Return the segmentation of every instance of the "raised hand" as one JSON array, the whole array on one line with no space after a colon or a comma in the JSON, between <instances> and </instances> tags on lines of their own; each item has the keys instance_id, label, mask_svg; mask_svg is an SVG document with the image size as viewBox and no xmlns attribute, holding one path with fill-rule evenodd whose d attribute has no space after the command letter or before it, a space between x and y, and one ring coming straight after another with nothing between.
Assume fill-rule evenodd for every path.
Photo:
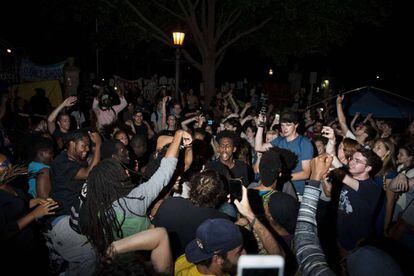
<instances>
[{"instance_id":1,"label":"raised hand","mask_svg":"<svg viewBox=\"0 0 414 276\"><path fill-rule=\"evenodd\" d=\"M70 107L76 104L77 100L77 97L75 96L71 96L67 98L66 98L63 103L63 106L66 107Z\"/></svg>"},{"instance_id":2,"label":"raised hand","mask_svg":"<svg viewBox=\"0 0 414 276\"><path fill-rule=\"evenodd\" d=\"M92 142L96 145L101 145L102 140L100 135L98 134L100 133L94 132L88 132L90 138Z\"/></svg>"},{"instance_id":3,"label":"raised hand","mask_svg":"<svg viewBox=\"0 0 414 276\"><path fill-rule=\"evenodd\" d=\"M338 104L342 104L344 97L344 95L338 95L337 99L336 100L337 105Z\"/></svg>"},{"instance_id":4,"label":"raised hand","mask_svg":"<svg viewBox=\"0 0 414 276\"><path fill-rule=\"evenodd\" d=\"M333 157L327 154L323 154L316 157L312 159L311 164L311 175L310 179L320 181L327 173L332 163Z\"/></svg>"}]
</instances>

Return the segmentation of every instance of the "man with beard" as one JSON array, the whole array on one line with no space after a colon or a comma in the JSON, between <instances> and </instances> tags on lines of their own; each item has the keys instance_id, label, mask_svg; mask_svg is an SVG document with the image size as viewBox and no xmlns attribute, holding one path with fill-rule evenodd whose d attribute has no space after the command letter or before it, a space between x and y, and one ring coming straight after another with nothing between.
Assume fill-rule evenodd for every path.
<instances>
[{"instance_id":1,"label":"man with beard","mask_svg":"<svg viewBox=\"0 0 414 276\"><path fill-rule=\"evenodd\" d=\"M72 207L76 204L84 183L92 169L99 163L101 156L100 152L101 144L101 138L98 133L86 133L79 130L66 134L63 139L65 148L54 160L51 165L50 171L52 187L50 197L59 203L60 207L56 214L47 221L48 227L48 231L44 233L47 241L46 243L49 249L49 256L51 264L57 271L61 269L62 258L68 263L67 270L67 274L87 275L91 275L94 268L93 264L95 260L93 250L85 237L72 230L69 224L69 220ZM89 165L86 161L89 152L90 144L90 139L95 145L92 159Z\"/></svg>"},{"instance_id":2,"label":"man with beard","mask_svg":"<svg viewBox=\"0 0 414 276\"><path fill-rule=\"evenodd\" d=\"M185 254L178 258L175 264L175 271L174 275L179 276L194 275L213 275L220 276L229 274L236 275L237 269L237 264L239 257L245 253L243 246L243 238L238 226L228 220L219 218L217 219L210 219L205 221L197 228L196 239L192 240L187 246L185 250Z\"/></svg>"},{"instance_id":3,"label":"man with beard","mask_svg":"<svg viewBox=\"0 0 414 276\"><path fill-rule=\"evenodd\" d=\"M59 213L58 211L56 221L61 216L70 214L70 209L80 192L84 181L88 176L93 167L97 165L100 160L100 153L101 139L98 133L87 133L79 130L66 134L63 139L65 148L54 160L51 165L50 173L51 175L52 187L50 196L56 200L63 208ZM90 139L95 145L95 151L89 165L86 161L90 147Z\"/></svg>"},{"instance_id":4,"label":"man with beard","mask_svg":"<svg viewBox=\"0 0 414 276\"><path fill-rule=\"evenodd\" d=\"M124 144L121 141L113 139L111 139L102 143L101 148L101 157L103 161L103 159L112 158L117 161L125 165L129 164L130 160L128 150Z\"/></svg>"}]
</instances>

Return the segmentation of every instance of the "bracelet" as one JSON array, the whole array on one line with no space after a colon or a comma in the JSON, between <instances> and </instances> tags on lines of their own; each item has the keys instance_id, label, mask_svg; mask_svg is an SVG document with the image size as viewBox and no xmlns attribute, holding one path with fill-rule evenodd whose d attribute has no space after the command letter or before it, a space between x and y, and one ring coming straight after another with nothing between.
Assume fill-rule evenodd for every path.
<instances>
[{"instance_id":1,"label":"bracelet","mask_svg":"<svg viewBox=\"0 0 414 276\"><path fill-rule=\"evenodd\" d=\"M251 229L252 231L254 226L254 225L256 221L256 217L254 217L252 221L251 221L249 225Z\"/></svg>"}]
</instances>

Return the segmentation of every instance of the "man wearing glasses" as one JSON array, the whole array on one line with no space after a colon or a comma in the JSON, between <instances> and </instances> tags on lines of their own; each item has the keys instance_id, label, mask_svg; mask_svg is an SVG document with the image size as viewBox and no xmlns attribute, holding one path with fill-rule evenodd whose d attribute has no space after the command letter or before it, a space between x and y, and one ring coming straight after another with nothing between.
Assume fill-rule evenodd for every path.
<instances>
[{"instance_id":1,"label":"man wearing glasses","mask_svg":"<svg viewBox=\"0 0 414 276\"><path fill-rule=\"evenodd\" d=\"M376 210L381 194L381 188L375 184L371 177L375 175L382 167L382 162L378 156L372 151L367 149L362 149L354 153L350 159L349 166L349 174L342 173L341 177L343 184L340 194L337 221L337 228L338 238L342 247L348 251L353 249L358 241L369 236L373 230L373 223Z\"/></svg>"}]
</instances>

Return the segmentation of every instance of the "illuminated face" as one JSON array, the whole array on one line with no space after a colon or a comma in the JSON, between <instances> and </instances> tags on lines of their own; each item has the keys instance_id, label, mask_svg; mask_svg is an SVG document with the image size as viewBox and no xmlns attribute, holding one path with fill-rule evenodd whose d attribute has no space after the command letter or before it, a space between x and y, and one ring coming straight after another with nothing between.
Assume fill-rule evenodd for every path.
<instances>
[{"instance_id":1,"label":"illuminated face","mask_svg":"<svg viewBox=\"0 0 414 276\"><path fill-rule=\"evenodd\" d=\"M228 122L225 122L224 125L225 130L234 131L236 131L237 127L235 127Z\"/></svg>"},{"instance_id":2,"label":"illuminated face","mask_svg":"<svg viewBox=\"0 0 414 276\"><path fill-rule=\"evenodd\" d=\"M364 134L366 129L365 125L361 124L359 125L358 125L355 132L355 136L357 136L357 137L362 135Z\"/></svg>"},{"instance_id":3,"label":"illuminated face","mask_svg":"<svg viewBox=\"0 0 414 276\"><path fill-rule=\"evenodd\" d=\"M139 112L137 113L133 116L134 123L137 125L141 125L143 121L143 114Z\"/></svg>"},{"instance_id":4,"label":"illuminated face","mask_svg":"<svg viewBox=\"0 0 414 276\"><path fill-rule=\"evenodd\" d=\"M121 141L126 147L129 143L128 137L125 132L119 132L119 134L118 132L116 136L115 134L115 139Z\"/></svg>"},{"instance_id":5,"label":"illuminated face","mask_svg":"<svg viewBox=\"0 0 414 276\"><path fill-rule=\"evenodd\" d=\"M88 137L82 137L82 139L76 141L72 141L69 143L73 143L75 147L74 148L74 154L77 159L82 160L86 160L89 150L90 142Z\"/></svg>"},{"instance_id":6,"label":"illuminated face","mask_svg":"<svg viewBox=\"0 0 414 276\"><path fill-rule=\"evenodd\" d=\"M355 152L348 164L349 166L349 172L354 176L356 176L362 174L366 171L367 165L367 159L359 152Z\"/></svg>"},{"instance_id":7,"label":"illuminated face","mask_svg":"<svg viewBox=\"0 0 414 276\"><path fill-rule=\"evenodd\" d=\"M413 160L413 156L410 156L406 150L404 149L399 149L399 152L397 156L397 163L399 164L403 164L408 167L409 166L411 165Z\"/></svg>"},{"instance_id":8,"label":"illuminated face","mask_svg":"<svg viewBox=\"0 0 414 276\"><path fill-rule=\"evenodd\" d=\"M384 160L384 158L388 156L389 152L389 150L387 150L385 144L383 142L379 141L377 141L374 146L372 150L382 159L380 160Z\"/></svg>"},{"instance_id":9,"label":"illuminated face","mask_svg":"<svg viewBox=\"0 0 414 276\"><path fill-rule=\"evenodd\" d=\"M58 123L62 131L66 132L69 131L70 127L70 117L67 115L62 115L60 118Z\"/></svg>"},{"instance_id":10,"label":"illuminated face","mask_svg":"<svg viewBox=\"0 0 414 276\"><path fill-rule=\"evenodd\" d=\"M224 162L226 162L230 160L233 156L233 154L236 150L235 146L234 148L233 140L229 138L221 138L219 144L219 159Z\"/></svg>"},{"instance_id":11,"label":"illuminated face","mask_svg":"<svg viewBox=\"0 0 414 276\"><path fill-rule=\"evenodd\" d=\"M295 124L291 122L289 123L281 123L281 127L282 133L284 137L289 137L295 134L298 126L298 124Z\"/></svg>"},{"instance_id":12,"label":"illuminated face","mask_svg":"<svg viewBox=\"0 0 414 276\"><path fill-rule=\"evenodd\" d=\"M170 115L168 118L167 125L168 123L169 128L175 128L176 122L176 117L174 115Z\"/></svg>"},{"instance_id":13,"label":"illuminated face","mask_svg":"<svg viewBox=\"0 0 414 276\"><path fill-rule=\"evenodd\" d=\"M182 111L182 109L180 105L179 104L175 104L174 107L174 114L176 115L180 115Z\"/></svg>"},{"instance_id":14,"label":"illuminated face","mask_svg":"<svg viewBox=\"0 0 414 276\"><path fill-rule=\"evenodd\" d=\"M279 136L276 134L267 133L266 136L265 140L267 144L268 143L269 143L273 140Z\"/></svg>"},{"instance_id":15,"label":"illuminated face","mask_svg":"<svg viewBox=\"0 0 414 276\"><path fill-rule=\"evenodd\" d=\"M318 155L321 155L325 153L326 151L325 144L324 146L323 142L318 140L319 141L316 141L314 142L317 150L318 151Z\"/></svg>"},{"instance_id":16,"label":"illuminated face","mask_svg":"<svg viewBox=\"0 0 414 276\"><path fill-rule=\"evenodd\" d=\"M255 137L255 132L253 132L253 131L249 126L246 130L246 135L248 138L249 139L254 139Z\"/></svg>"}]
</instances>

